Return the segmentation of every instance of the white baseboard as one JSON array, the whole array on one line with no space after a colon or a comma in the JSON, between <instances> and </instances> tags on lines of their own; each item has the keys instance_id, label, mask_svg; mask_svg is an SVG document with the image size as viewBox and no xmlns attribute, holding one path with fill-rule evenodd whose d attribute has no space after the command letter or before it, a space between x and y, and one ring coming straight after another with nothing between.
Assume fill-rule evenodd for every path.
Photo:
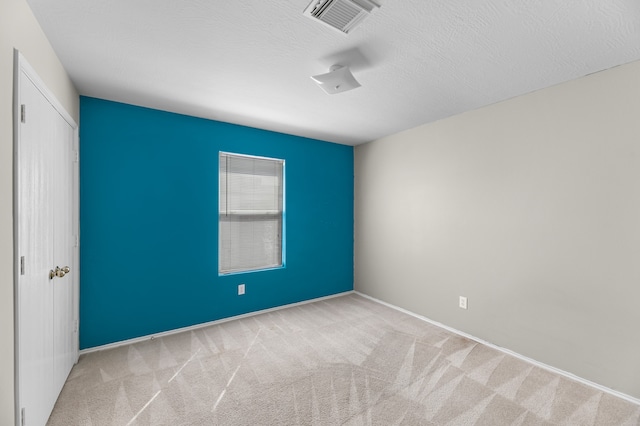
<instances>
[{"instance_id":1,"label":"white baseboard","mask_svg":"<svg viewBox=\"0 0 640 426\"><path fill-rule=\"evenodd\" d=\"M105 350L153 339L211 326L266 313L320 301L355 293L354 290L349 291L289 304L252 312L231 317L221 319L186 327L171 330L164 332L129 339L108 344L80 350L78 355L82 355L98 351Z\"/></svg>"},{"instance_id":2,"label":"white baseboard","mask_svg":"<svg viewBox=\"0 0 640 426\"><path fill-rule=\"evenodd\" d=\"M456 334L492 348L499 351L517 358L546 370L563 376L619 398L623 399L636 405L640 405L640 400L631 396L596 383L580 377L568 372L532 359L513 351L496 345L466 333L420 315L354 290L354 293L375 302L404 313Z\"/></svg>"}]
</instances>

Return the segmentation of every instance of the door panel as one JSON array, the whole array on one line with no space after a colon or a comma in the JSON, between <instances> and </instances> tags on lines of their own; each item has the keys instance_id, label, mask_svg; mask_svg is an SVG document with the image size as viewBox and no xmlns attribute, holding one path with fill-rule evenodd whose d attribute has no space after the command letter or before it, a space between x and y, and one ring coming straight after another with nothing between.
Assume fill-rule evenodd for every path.
<instances>
[{"instance_id":1,"label":"door panel","mask_svg":"<svg viewBox=\"0 0 640 426\"><path fill-rule=\"evenodd\" d=\"M60 267L70 267L70 272L63 277L56 277L53 281L53 291L54 301L53 305L54 343L54 389L57 396L62 388L75 359L74 331L73 326L74 317L73 300L73 276L77 273L73 268L73 233L72 218L73 198L72 194L73 186L72 178L73 174L73 164L72 160L73 146L73 131L65 121L57 119L56 136L52 141L54 149L52 166L52 192L54 196L51 204L53 212L53 265Z\"/></svg>"},{"instance_id":2,"label":"door panel","mask_svg":"<svg viewBox=\"0 0 640 426\"><path fill-rule=\"evenodd\" d=\"M48 165L52 154L52 146L39 142L47 139L51 120L50 104L42 101L40 92L26 76L22 74L20 84L22 104L29 105L29 121L21 124L21 138L19 146L19 206L21 215L19 225L19 250L24 259L24 274L19 281L19 343L20 355L19 364L21 405L29 408L29 415L36 424L44 424L55 401L52 399L53 365L51 358L53 351L53 325L52 321L53 289L51 281L48 276L53 260L53 218L51 210L42 207L51 205L51 193L49 189L51 178ZM44 125L35 125L35 117Z\"/></svg>"}]
</instances>

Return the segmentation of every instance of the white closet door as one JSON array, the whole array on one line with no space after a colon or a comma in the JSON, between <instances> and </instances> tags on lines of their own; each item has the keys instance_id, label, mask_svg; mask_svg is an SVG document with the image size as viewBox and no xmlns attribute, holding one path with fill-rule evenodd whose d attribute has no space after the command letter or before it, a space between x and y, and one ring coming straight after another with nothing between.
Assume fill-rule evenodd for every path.
<instances>
[{"instance_id":1,"label":"white closet door","mask_svg":"<svg viewBox=\"0 0 640 426\"><path fill-rule=\"evenodd\" d=\"M75 128L52 103L32 71L27 72L20 67L18 75L18 90L19 112L17 149L17 247L20 263L17 284L18 385L19 423L30 425L45 425L63 385L77 357L77 334L75 329L76 301L74 297L74 269L67 274L50 275L58 268L73 267L76 222L77 217L74 213L74 150Z\"/></svg>"},{"instance_id":2,"label":"white closet door","mask_svg":"<svg viewBox=\"0 0 640 426\"><path fill-rule=\"evenodd\" d=\"M20 277L18 288L19 294L19 385L21 406L28 409L29 422L33 424L45 424L54 404L53 389L54 372L52 355L54 342L53 315L53 280L48 279L53 260L53 216L50 208L52 201L50 163L53 155L53 145L41 142L50 139L52 116L51 107L27 76L22 74L20 80L20 91L21 103L30 110L28 120L21 124L20 142L18 147L19 165L19 252L24 258L21 268L25 272Z\"/></svg>"},{"instance_id":3,"label":"white closet door","mask_svg":"<svg viewBox=\"0 0 640 426\"><path fill-rule=\"evenodd\" d=\"M60 117L55 122L54 132L55 136L51 141L53 148L53 160L50 165L52 170L51 189L53 196L51 207L53 215L53 265L65 270L69 268L70 272L62 277L53 278L53 325L54 345L53 349L54 357L54 390L57 398L75 361L74 327L73 323L75 311L73 305L74 300L73 283L74 275L78 272L74 269L73 260L74 234L72 221L73 197L73 128Z\"/></svg>"}]
</instances>

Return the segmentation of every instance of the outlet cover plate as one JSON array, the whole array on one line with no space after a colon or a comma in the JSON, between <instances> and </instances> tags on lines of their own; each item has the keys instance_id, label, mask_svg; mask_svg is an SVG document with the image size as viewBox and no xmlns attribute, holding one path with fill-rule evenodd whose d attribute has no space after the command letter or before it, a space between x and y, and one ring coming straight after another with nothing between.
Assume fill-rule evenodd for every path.
<instances>
[{"instance_id":1,"label":"outlet cover plate","mask_svg":"<svg viewBox=\"0 0 640 426\"><path fill-rule=\"evenodd\" d=\"M238 287L238 295L244 295L245 293L245 284L239 284Z\"/></svg>"},{"instance_id":2,"label":"outlet cover plate","mask_svg":"<svg viewBox=\"0 0 640 426\"><path fill-rule=\"evenodd\" d=\"M459 307L466 310L467 308L467 297L461 296L459 298Z\"/></svg>"}]
</instances>

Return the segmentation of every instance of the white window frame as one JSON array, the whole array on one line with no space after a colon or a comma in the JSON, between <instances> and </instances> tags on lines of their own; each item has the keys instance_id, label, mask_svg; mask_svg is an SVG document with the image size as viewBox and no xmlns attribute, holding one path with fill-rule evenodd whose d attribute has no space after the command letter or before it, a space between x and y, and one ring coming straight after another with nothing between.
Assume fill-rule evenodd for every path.
<instances>
[{"instance_id":1,"label":"white window frame","mask_svg":"<svg viewBox=\"0 0 640 426\"><path fill-rule=\"evenodd\" d=\"M285 264L285 160L276 158L256 156L220 151L218 157L218 174L219 178L218 193L219 198L218 217L218 275L225 275L283 268ZM230 203L229 199L231 190L228 186L229 178L223 179L223 168L221 164L223 157L227 159L232 158L250 159L271 161L280 165L280 206L266 210L255 209L249 210L229 210ZM274 238L278 238L280 252L276 262L259 264L248 266L241 258L242 254L236 254L238 263L234 263L234 259L224 258L225 254L232 257L234 253L229 253L231 244L237 249L248 243L247 249L260 249L258 241L254 240L249 243L241 237L234 238L232 222L236 222L235 232L241 233L240 229L244 220L246 226L252 217L254 225L275 220L279 228ZM229 174L228 166L224 168ZM227 183L223 189L223 182ZM231 219L226 222L225 218ZM226 243L228 247L223 247Z\"/></svg>"}]
</instances>

